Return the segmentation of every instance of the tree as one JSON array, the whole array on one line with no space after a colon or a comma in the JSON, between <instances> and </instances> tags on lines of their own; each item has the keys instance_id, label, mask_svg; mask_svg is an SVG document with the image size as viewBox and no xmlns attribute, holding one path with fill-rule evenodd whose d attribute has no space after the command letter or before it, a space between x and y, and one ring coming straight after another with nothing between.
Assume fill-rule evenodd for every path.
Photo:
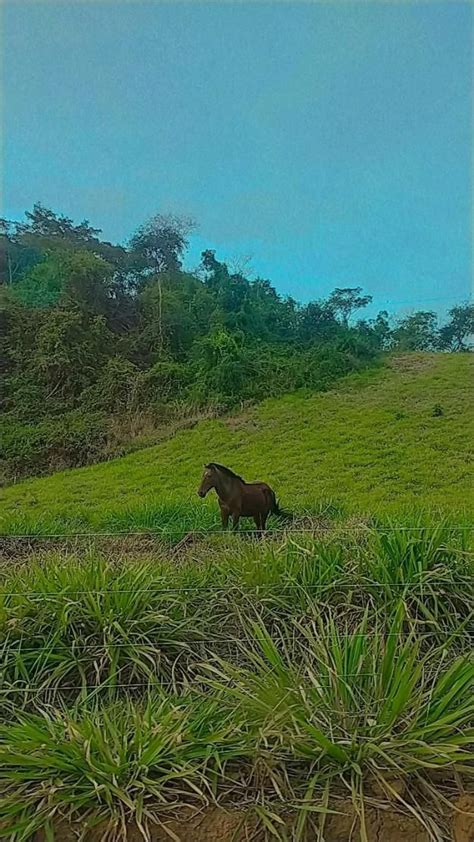
<instances>
[{"instance_id":1,"label":"tree","mask_svg":"<svg viewBox=\"0 0 474 842\"><path fill-rule=\"evenodd\" d=\"M103 317L96 315L89 316L84 314L76 307L67 308L58 308L42 321L37 333L34 366L36 375L45 388L45 399L49 401L56 392L66 401L71 401L81 393L85 387L95 380L98 372L113 350L113 338L108 331Z\"/></svg>"},{"instance_id":2,"label":"tree","mask_svg":"<svg viewBox=\"0 0 474 842\"><path fill-rule=\"evenodd\" d=\"M16 229L16 223L4 219L0 219L0 284L11 285L15 283L27 269L32 267L37 262L41 259L41 252L37 249L31 247L27 247L18 240Z\"/></svg>"},{"instance_id":3,"label":"tree","mask_svg":"<svg viewBox=\"0 0 474 842\"><path fill-rule=\"evenodd\" d=\"M440 348L444 350L465 351L472 347L472 343L467 342L474 337L474 304L470 303L456 306L449 310L450 322L439 329L439 342Z\"/></svg>"},{"instance_id":4,"label":"tree","mask_svg":"<svg viewBox=\"0 0 474 842\"><path fill-rule=\"evenodd\" d=\"M94 240L99 243L98 236L102 229L93 228L85 218L79 225L74 225L73 220L62 214L58 215L50 209L45 207L40 203L36 203L31 211L26 211L25 215L27 219L27 223L16 223L16 230L18 235L27 234L47 239L59 238L74 241L77 246Z\"/></svg>"},{"instance_id":5,"label":"tree","mask_svg":"<svg viewBox=\"0 0 474 842\"><path fill-rule=\"evenodd\" d=\"M419 311L400 320L393 332L393 343L397 349L405 351L423 351L434 350L437 345L437 318L436 314L430 311Z\"/></svg>"},{"instance_id":6,"label":"tree","mask_svg":"<svg viewBox=\"0 0 474 842\"><path fill-rule=\"evenodd\" d=\"M13 286L11 293L14 297L30 308L38 309L51 307L57 304L62 293L65 282L65 276L62 270L62 263L56 254L38 263L25 273L21 279Z\"/></svg>"},{"instance_id":7,"label":"tree","mask_svg":"<svg viewBox=\"0 0 474 842\"><path fill-rule=\"evenodd\" d=\"M195 365L195 375L192 391L193 395L199 400L208 401L210 397L216 399L224 404L232 403L235 399L247 397L246 391L249 387L256 368L254 356L244 345L244 335L240 332L231 333L225 329L218 327L206 337L195 344L193 350Z\"/></svg>"},{"instance_id":8,"label":"tree","mask_svg":"<svg viewBox=\"0 0 474 842\"><path fill-rule=\"evenodd\" d=\"M63 299L72 302L84 311L95 314L107 315L111 297L113 273L113 267L100 256L86 252L78 251L65 255L63 271L66 279L63 291Z\"/></svg>"},{"instance_id":9,"label":"tree","mask_svg":"<svg viewBox=\"0 0 474 842\"><path fill-rule=\"evenodd\" d=\"M46 308L53 307L68 298L82 308L98 313L106 314L112 281L113 267L102 258L86 251L66 252L57 251L50 254L42 261L31 268L12 288L12 295L30 308Z\"/></svg>"},{"instance_id":10,"label":"tree","mask_svg":"<svg viewBox=\"0 0 474 842\"><path fill-rule=\"evenodd\" d=\"M198 336L208 331L210 317L214 307L214 301L208 290L192 275L181 272L178 281L176 273L163 273L149 281L137 297L138 310L141 322L140 332L136 339L135 346L139 360L152 364L170 354L179 360L187 353Z\"/></svg>"},{"instance_id":11,"label":"tree","mask_svg":"<svg viewBox=\"0 0 474 842\"><path fill-rule=\"evenodd\" d=\"M350 317L356 310L366 307L372 300L372 296L368 295L361 295L362 291L361 287L353 288L336 288L331 294L328 300L329 305L340 317L343 323L347 328Z\"/></svg>"},{"instance_id":12,"label":"tree","mask_svg":"<svg viewBox=\"0 0 474 842\"><path fill-rule=\"evenodd\" d=\"M160 346L163 345L162 307L162 286L161 275L165 272L177 272L181 269L182 263L181 259L188 244L187 237L195 226L193 220L188 217L181 217L170 214L156 214L139 228L130 240L129 246L132 256L137 259L137 268L143 272L145 276L157 275L158 281L158 329Z\"/></svg>"},{"instance_id":13,"label":"tree","mask_svg":"<svg viewBox=\"0 0 474 842\"><path fill-rule=\"evenodd\" d=\"M0 220L0 283L13 284L20 280L24 274L41 262L58 253L63 254L67 252L88 252L105 260L114 270L114 288L117 296L129 285L127 260L128 256L124 248L99 239L102 230L92 227L86 219L77 225L67 216L58 214L38 203L31 210L25 212L26 222L11 222L4 219Z\"/></svg>"},{"instance_id":14,"label":"tree","mask_svg":"<svg viewBox=\"0 0 474 842\"><path fill-rule=\"evenodd\" d=\"M363 336L379 350L385 350L390 348L392 341L392 332L389 319L389 315L387 311L380 311L377 315L375 319L357 321L357 329L360 335Z\"/></svg>"},{"instance_id":15,"label":"tree","mask_svg":"<svg viewBox=\"0 0 474 842\"><path fill-rule=\"evenodd\" d=\"M311 301L300 311L300 331L302 338L306 341L327 339L336 335L341 329L339 324L335 316L335 309L328 301Z\"/></svg>"},{"instance_id":16,"label":"tree","mask_svg":"<svg viewBox=\"0 0 474 842\"><path fill-rule=\"evenodd\" d=\"M129 245L131 253L137 257L139 266L147 274L158 274L164 272L177 272L181 267L182 263L181 259L188 244L187 238L196 225L190 217L182 217L170 214L157 214L141 226L131 238Z\"/></svg>"},{"instance_id":17,"label":"tree","mask_svg":"<svg viewBox=\"0 0 474 842\"><path fill-rule=\"evenodd\" d=\"M204 283L212 289L217 290L221 288L228 282L230 275L226 264L216 259L214 250L209 249L201 252L201 265L204 275Z\"/></svg>"}]
</instances>

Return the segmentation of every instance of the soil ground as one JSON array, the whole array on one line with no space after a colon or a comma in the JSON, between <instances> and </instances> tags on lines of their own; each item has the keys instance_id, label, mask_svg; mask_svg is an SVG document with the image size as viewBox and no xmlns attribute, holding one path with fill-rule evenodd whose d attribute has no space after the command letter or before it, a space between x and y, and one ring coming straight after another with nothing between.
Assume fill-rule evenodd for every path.
<instances>
[{"instance_id":1,"label":"soil ground","mask_svg":"<svg viewBox=\"0 0 474 842\"><path fill-rule=\"evenodd\" d=\"M165 823L167 828L156 826L150 830L150 842L168 842L172 839L181 842L263 842L265 835L263 831L257 829L255 820L249 819L243 811L228 812L222 809L214 808L205 811L190 819L180 821L175 819ZM366 812L366 822L367 842L431 842L432 837L416 818L401 813L393 809L382 810L370 806ZM305 837L305 842L364 842L359 823L351 803L347 802L338 808L339 815L327 815L321 837L316 830ZM465 794L455 801L453 813L446 823L452 828L444 839L448 842L474 842L474 794ZM108 831L103 827L98 827L81 838L86 842L115 842L121 840L128 842L143 842L143 836L136 825L128 825L125 837L122 830ZM81 832L81 827L63 824L56 827L55 842L76 842ZM47 842L44 834L37 834L33 842Z\"/></svg>"}]
</instances>

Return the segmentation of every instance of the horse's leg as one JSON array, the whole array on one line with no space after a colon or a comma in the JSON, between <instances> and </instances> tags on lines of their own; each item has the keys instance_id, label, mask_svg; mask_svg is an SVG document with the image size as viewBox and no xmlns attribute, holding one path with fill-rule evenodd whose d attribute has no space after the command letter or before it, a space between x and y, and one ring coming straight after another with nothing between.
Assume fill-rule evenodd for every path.
<instances>
[{"instance_id":1,"label":"horse's leg","mask_svg":"<svg viewBox=\"0 0 474 842\"><path fill-rule=\"evenodd\" d=\"M262 513L261 518L261 530L264 531L265 531L266 527L266 523L268 516L268 512L264 512L266 513Z\"/></svg>"},{"instance_id":2,"label":"horse's leg","mask_svg":"<svg viewBox=\"0 0 474 842\"><path fill-rule=\"evenodd\" d=\"M221 508L221 516L222 526L223 530L226 530L228 526L229 520L229 512L227 509Z\"/></svg>"}]
</instances>

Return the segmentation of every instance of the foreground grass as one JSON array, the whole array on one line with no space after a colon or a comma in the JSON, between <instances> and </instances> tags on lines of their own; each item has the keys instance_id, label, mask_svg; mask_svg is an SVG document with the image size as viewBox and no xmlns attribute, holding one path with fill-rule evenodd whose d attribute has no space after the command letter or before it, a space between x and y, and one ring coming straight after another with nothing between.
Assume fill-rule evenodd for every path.
<instances>
[{"instance_id":1,"label":"foreground grass","mask_svg":"<svg viewBox=\"0 0 474 842\"><path fill-rule=\"evenodd\" d=\"M195 493L205 461L216 460L228 465L248 479L262 478L272 483L285 506L296 511L352 513L395 512L414 505L422 493L424 506L459 512L471 509L469 431L474 430L472 404L472 355L411 354L395 358L389 367L352 376L341 382L336 390L323 394L296 394L266 401L238 418L205 421L159 445L104 464L62 472L44 479L26 481L1 491L1 532L13 534L61 533L82 531L159 530L183 533L191 529L219 528L215 503L197 505Z\"/></svg>"},{"instance_id":2,"label":"foreground grass","mask_svg":"<svg viewBox=\"0 0 474 842\"><path fill-rule=\"evenodd\" d=\"M36 829L51 828L56 815L82 817L92 825L102 820L109 829L125 828L134 819L145 828L184 807L204 807L210 803L259 803L267 822L292 805L310 822L312 812L324 811L324 799L346 784L362 810L365 786L376 780L387 796L393 791L393 780L424 782L435 797L436 787L431 771L474 778L474 703L472 692L474 665L463 657L441 670L434 655L419 660L419 652L412 640L384 647L378 637L362 643L358 631L343 639L331 628L322 638L309 638L306 654L297 667L283 657L269 638L255 654L252 671L220 664L211 683L213 700L196 693L177 697L150 694L145 701L128 701L80 710L20 714L15 721L0 726L0 819L7 824L9 839L28 839ZM404 802L423 819L423 814L413 796Z\"/></svg>"},{"instance_id":3,"label":"foreground grass","mask_svg":"<svg viewBox=\"0 0 474 842\"><path fill-rule=\"evenodd\" d=\"M183 811L217 803L232 807L251 804L269 838L284 838L288 810L295 819L290 839L314 838L321 819L342 793L350 793L364 828L364 806L376 783L382 803L393 800L442 839L442 804L460 781L474 783L474 663L472 659L474 564L470 532L445 522L421 529L366 528L356 535L329 533L322 539L298 532L260 542L237 536L208 538L178 561L162 557L136 559L96 554L49 554L3 570L0 591L0 835L16 842L29 840L41 828L52 838L59 817L97 825L118 840L132 820L147 838L147 828Z\"/></svg>"},{"instance_id":4,"label":"foreground grass","mask_svg":"<svg viewBox=\"0 0 474 842\"><path fill-rule=\"evenodd\" d=\"M299 622L301 628L335 612L349 630L368 614L383 629L403 606L404 633L415 632L418 640L463 651L470 646L474 605L474 565L472 553L472 531L444 522L424 529L389 526L339 536L332 532L319 539L299 532L261 542L237 536L209 538L178 562L165 555L131 561L129 557L103 556L96 552L42 555L15 569L6 563L0 585L0 650L3 659L0 682L7 701L14 690L16 705L24 692L26 702L34 679L34 693L49 703L65 692L68 699L85 698L90 687L101 687L110 696L117 689L159 683L174 690L195 683L199 664L215 654L222 656L246 641L247 619L259 618L270 633L278 635L281 622Z\"/></svg>"}]
</instances>

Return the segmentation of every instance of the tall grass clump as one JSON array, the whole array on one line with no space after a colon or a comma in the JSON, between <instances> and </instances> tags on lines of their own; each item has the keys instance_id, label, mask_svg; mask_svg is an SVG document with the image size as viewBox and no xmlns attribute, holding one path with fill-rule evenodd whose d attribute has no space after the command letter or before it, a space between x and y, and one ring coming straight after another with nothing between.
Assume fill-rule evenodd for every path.
<instances>
[{"instance_id":1,"label":"tall grass clump","mask_svg":"<svg viewBox=\"0 0 474 842\"><path fill-rule=\"evenodd\" d=\"M16 701L42 698L52 701L58 692L70 700L78 693L85 697L93 687L112 695L127 687L138 692L148 684L185 685L192 677L192 664L203 658L211 607L208 601L191 605L179 588L170 588L168 579L161 573L159 565L150 561L120 563L92 554L81 560L52 556L11 575L0 590L0 616L1 700L6 701L15 695Z\"/></svg>"},{"instance_id":2,"label":"tall grass clump","mask_svg":"<svg viewBox=\"0 0 474 842\"><path fill-rule=\"evenodd\" d=\"M207 589L228 605L224 613L228 616L237 609L246 616L262 616L268 628L286 618L300 617L302 622L324 616L327 610L338 606L340 619L356 625L368 608L380 623L392 621L394 608L401 600L405 608L404 631L416 630L428 643L456 641L460 648L471 647L474 612L474 557L470 532L459 530L448 521L419 527L416 520L376 527L363 524L356 531L351 527L310 531L293 529L281 535L269 535L264 542L235 536L209 538L201 548L194 547L189 561L184 561L171 577L191 591L194 587L205 593Z\"/></svg>"},{"instance_id":3,"label":"tall grass clump","mask_svg":"<svg viewBox=\"0 0 474 842\"><path fill-rule=\"evenodd\" d=\"M124 701L83 711L43 710L41 714L22 714L14 721L0 726L0 835L14 842L28 842L36 830L45 829L48 839L54 839L54 825L58 820L81 821L81 831L99 825L104 839L127 839L127 828L132 820L147 839L147 827L186 808L200 809L216 801L216 780L224 783L228 763L244 760L249 749L246 735L217 701L191 696L174 697L152 694L142 705Z\"/></svg>"},{"instance_id":4,"label":"tall grass clump","mask_svg":"<svg viewBox=\"0 0 474 842\"><path fill-rule=\"evenodd\" d=\"M252 726L255 740L254 750L260 770L264 765L267 779L267 802L277 804L283 797L303 806L310 785L313 799L330 790L333 796L349 790L363 822L364 800L375 781L383 792L424 821L417 799L417 786L432 794L436 792L434 772L443 771L447 780L456 773L474 780L474 664L472 657L434 648L425 655L415 633L403 634L403 604L398 605L397 613L388 629L373 623L368 612L355 630L342 630L336 618L304 627L287 627L285 635L273 640L262 624L252 624L243 656L244 666L218 660L207 667L211 685L220 692L231 707L238 707L241 717ZM394 787L394 780L413 783L410 791Z\"/></svg>"},{"instance_id":5,"label":"tall grass clump","mask_svg":"<svg viewBox=\"0 0 474 842\"><path fill-rule=\"evenodd\" d=\"M407 620L430 639L445 640L456 639L460 645L473 643L469 632L473 628L474 612L474 556L471 529L461 524L453 525L445 518L441 518L436 522L426 523L426 518L412 518L403 523L387 521L371 532L369 541L358 550L360 572L364 591L370 594L386 616L390 616L390 609L395 595L404 602Z\"/></svg>"},{"instance_id":6,"label":"tall grass clump","mask_svg":"<svg viewBox=\"0 0 474 842\"><path fill-rule=\"evenodd\" d=\"M139 532L155 534L174 544L190 531L220 530L220 520L215 510L209 505L196 505L194 501L178 500L170 502L137 502L131 506L115 505L115 501L108 501L100 506L90 508L77 504L52 515L45 513L35 517L34 513L13 511L1 518L1 533L5 536L30 536L34 537L57 536L71 537L92 534L108 533L119 535Z\"/></svg>"}]
</instances>

